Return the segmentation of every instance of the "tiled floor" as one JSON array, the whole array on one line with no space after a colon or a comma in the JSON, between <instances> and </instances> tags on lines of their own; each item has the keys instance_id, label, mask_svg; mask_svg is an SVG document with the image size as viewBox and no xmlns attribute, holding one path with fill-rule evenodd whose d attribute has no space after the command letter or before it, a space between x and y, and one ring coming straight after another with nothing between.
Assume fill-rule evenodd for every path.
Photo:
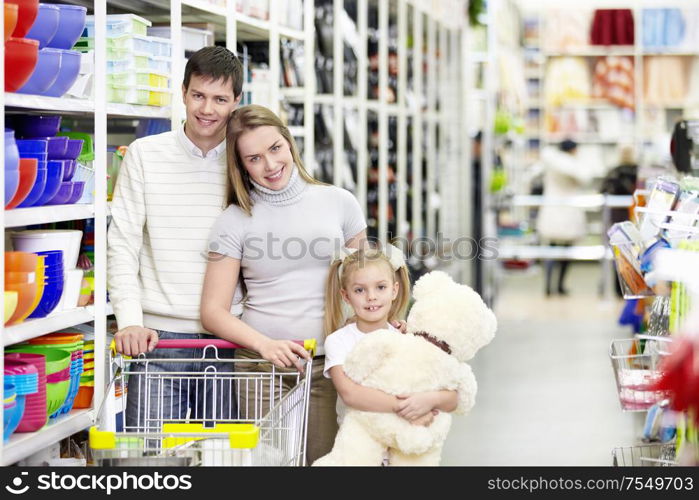
<instances>
[{"instance_id":1,"label":"tiled floor","mask_svg":"<svg viewBox=\"0 0 699 500\"><path fill-rule=\"evenodd\" d=\"M467 417L455 417L443 454L442 465L611 465L611 448L633 445L642 425L642 415L623 413L619 407L608 351L610 339L628 337L631 331L615 323L623 302L615 300L601 301L597 295L599 267L592 264L577 264L572 267L567 285L571 292L568 297L545 298L542 273L537 271L505 276L495 309L499 323L495 340L476 355L471 363L479 385L476 407Z\"/></svg>"}]
</instances>

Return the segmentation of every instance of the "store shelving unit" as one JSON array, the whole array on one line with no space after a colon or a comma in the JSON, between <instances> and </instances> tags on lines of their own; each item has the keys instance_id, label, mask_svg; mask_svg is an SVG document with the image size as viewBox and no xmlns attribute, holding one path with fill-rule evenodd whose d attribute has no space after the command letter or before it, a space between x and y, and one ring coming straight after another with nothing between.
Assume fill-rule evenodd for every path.
<instances>
[{"instance_id":1,"label":"store shelving unit","mask_svg":"<svg viewBox=\"0 0 699 500\"><path fill-rule=\"evenodd\" d=\"M93 100L83 100L68 98L51 98L0 92L1 123L4 127L5 111L25 113L41 113L82 116L91 122L90 132L94 134L95 161L95 200L93 204L18 209L0 212L0 226L4 229L21 227L25 225L94 218L95 222L95 302L93 306L64 311L46 318L26 321L19 325L3 328L3 346L7 346L58 330L88 322L94 322L95 332L106 332L106 143L108 106L106 102L106 65L97 64L94 76L95 88ZM48 445L89 426L93 421L93 411L89 409L74 411L53 421L43 429L34 433L12 435L10 443L0 444L0 463L7 465L14 463L44 448ZM95 1L87 4L88 10L96 17L95 56L97 61L106 61L106 3ZM96 364L95 369L95 401L101 401L105 377L103 359L105 335L97 335L95 339ZM112 113L134 116L139 113L134 109L110 105ZM3 137L0 141L0 148L4 149ZM4 80L4 65L1 72ZM5 183L2 178L0 188ZM5 250L3 237L2 250Z\"/></svg>"}]
</instances>

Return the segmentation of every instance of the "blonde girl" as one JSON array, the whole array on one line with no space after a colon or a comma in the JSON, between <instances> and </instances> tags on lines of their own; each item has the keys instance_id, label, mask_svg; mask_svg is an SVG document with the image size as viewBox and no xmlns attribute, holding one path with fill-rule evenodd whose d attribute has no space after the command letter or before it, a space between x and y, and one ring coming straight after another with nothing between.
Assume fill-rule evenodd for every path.
<instances>
[{"instance_id":1,"label":"blonde girl","mask_svg":"<svg viewBox=\"0 0 699 500\"><path fill-rule=\"evenodd\" d=\"M389 329L401 334L390 322L403 318L408 305L410 294L410 285L408 272L400 250L389 245L385 253L375 249L347 251L345 256L333 261L327 281L325 323L326 332L332 332L325 341L325 357L324 377L331 378L338 393L337 407L338 423L344 416L347 406L362 411L393 412L417 425L430 425L435 411L453 411L458 403L456 391L438 391L418 393L410 395L391 395L375 389L364 387L354 382L344 373L343 366L345 359L354 346L364 335L380 329ZM355 321L343 326L342 302L346 303L353 309Z\"/></svg>"}]
</instances>

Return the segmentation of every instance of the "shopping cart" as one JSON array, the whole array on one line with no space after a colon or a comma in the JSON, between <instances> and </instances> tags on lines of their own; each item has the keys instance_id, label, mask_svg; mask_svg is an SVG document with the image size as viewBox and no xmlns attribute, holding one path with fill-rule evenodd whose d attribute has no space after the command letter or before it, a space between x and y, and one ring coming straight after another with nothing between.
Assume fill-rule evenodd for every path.
<instances>
[{"instance_id":1,"label":"shopping cart","mask_svg":"<svg viewBox=\"0 0 699 500\"><path fill-rule=\"evenodd\" d=\"M294 369L280 369L264 359L245 359L221 358L218 350L243 347L221 340L160 340L156 349L202 349L201 358L172 358L164 354L158 358L146 358L144 354L134 358L117 355L113 347L110 362L111 381L99 411L102 429L91 427L89 439L95 464L108 466L215 466L248 465L301 466L305 464L308 413L313 355L316 347L316 340L298 341L311 355L302 372ZM114 401L112 386L125 388L139 394L127 411L126 396ZM202 367L193 371L182 371L183 362Z\"/></svg>"},{"instance_id":2,"label":"shopping cart","mask_svg":"<svg viewBox=\"0 0 699 500\"><path fill-rule=\"evenodd\" d=\"M672 339L668 337L638 335L634 338L612 340L609 349L609 355L614 372L621 408L625 411L645 411L655 404L669 397L664 391L653 390L654 384L658 382L662 374L659 368L662 359L668 355Z\"/></svg>"},{"instance_id":3,"label":"shopping cart","mask_svg":"<svg viewBox=\"0 0 699 500\"><path fill-rule=\"evenodd\" d=\"M612 450L613 466L676 466L675 462L676 448L674 443L669 443L665 444L653 444L628 447L620 447Z\"/></svg>"}]
</instances>

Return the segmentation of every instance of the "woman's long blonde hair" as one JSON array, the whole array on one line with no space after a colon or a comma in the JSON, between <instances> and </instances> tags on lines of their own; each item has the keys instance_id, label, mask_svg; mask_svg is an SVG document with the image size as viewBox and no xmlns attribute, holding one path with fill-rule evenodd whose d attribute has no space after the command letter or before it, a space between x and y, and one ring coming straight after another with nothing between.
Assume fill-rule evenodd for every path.
<instances>
[{"instance_id":1,"label":"woman's long blonde hair","mask_svg":"<svg viewBox=\"0 0 699 500\"><path fill-rule=\"evenodd\" d=\"M399 288L397 296L393 301L389 313L388 320L391 322L405 317L410 297L410 280L407 268L404 264L394 271L388 256L376 249L361 249L341 259L337 259L332 262L326 283L324 321L324 332L326 336L341 328L346 323L342 307L343 301L340 290L346 288L348 280L354 271L358 268L376 264L385 265L393 273L394 281L399 283Z\"/></svg>"},{"instance_id":2,"label":"woman's long blonde hair","mask_svg":"<svg viewBox=\"0 0 699 500\"><path fill-rule=\"evenodd\" d=\"M307 182L313 184L324 184L315 179L306 171L301 159L295 142L287 127L283 123L279 117L269 109L258 105L248 105L237 109L230 115L227 124L226 136L227 174L227 203L237 205L247 214L251 216L252 204L250 194L252 187L250 178L239 156L237 148L237 140L245 132L264 126L274 126L290 146L292 158L298 169L299 175Z\"/></svg>"}]
</instances>

